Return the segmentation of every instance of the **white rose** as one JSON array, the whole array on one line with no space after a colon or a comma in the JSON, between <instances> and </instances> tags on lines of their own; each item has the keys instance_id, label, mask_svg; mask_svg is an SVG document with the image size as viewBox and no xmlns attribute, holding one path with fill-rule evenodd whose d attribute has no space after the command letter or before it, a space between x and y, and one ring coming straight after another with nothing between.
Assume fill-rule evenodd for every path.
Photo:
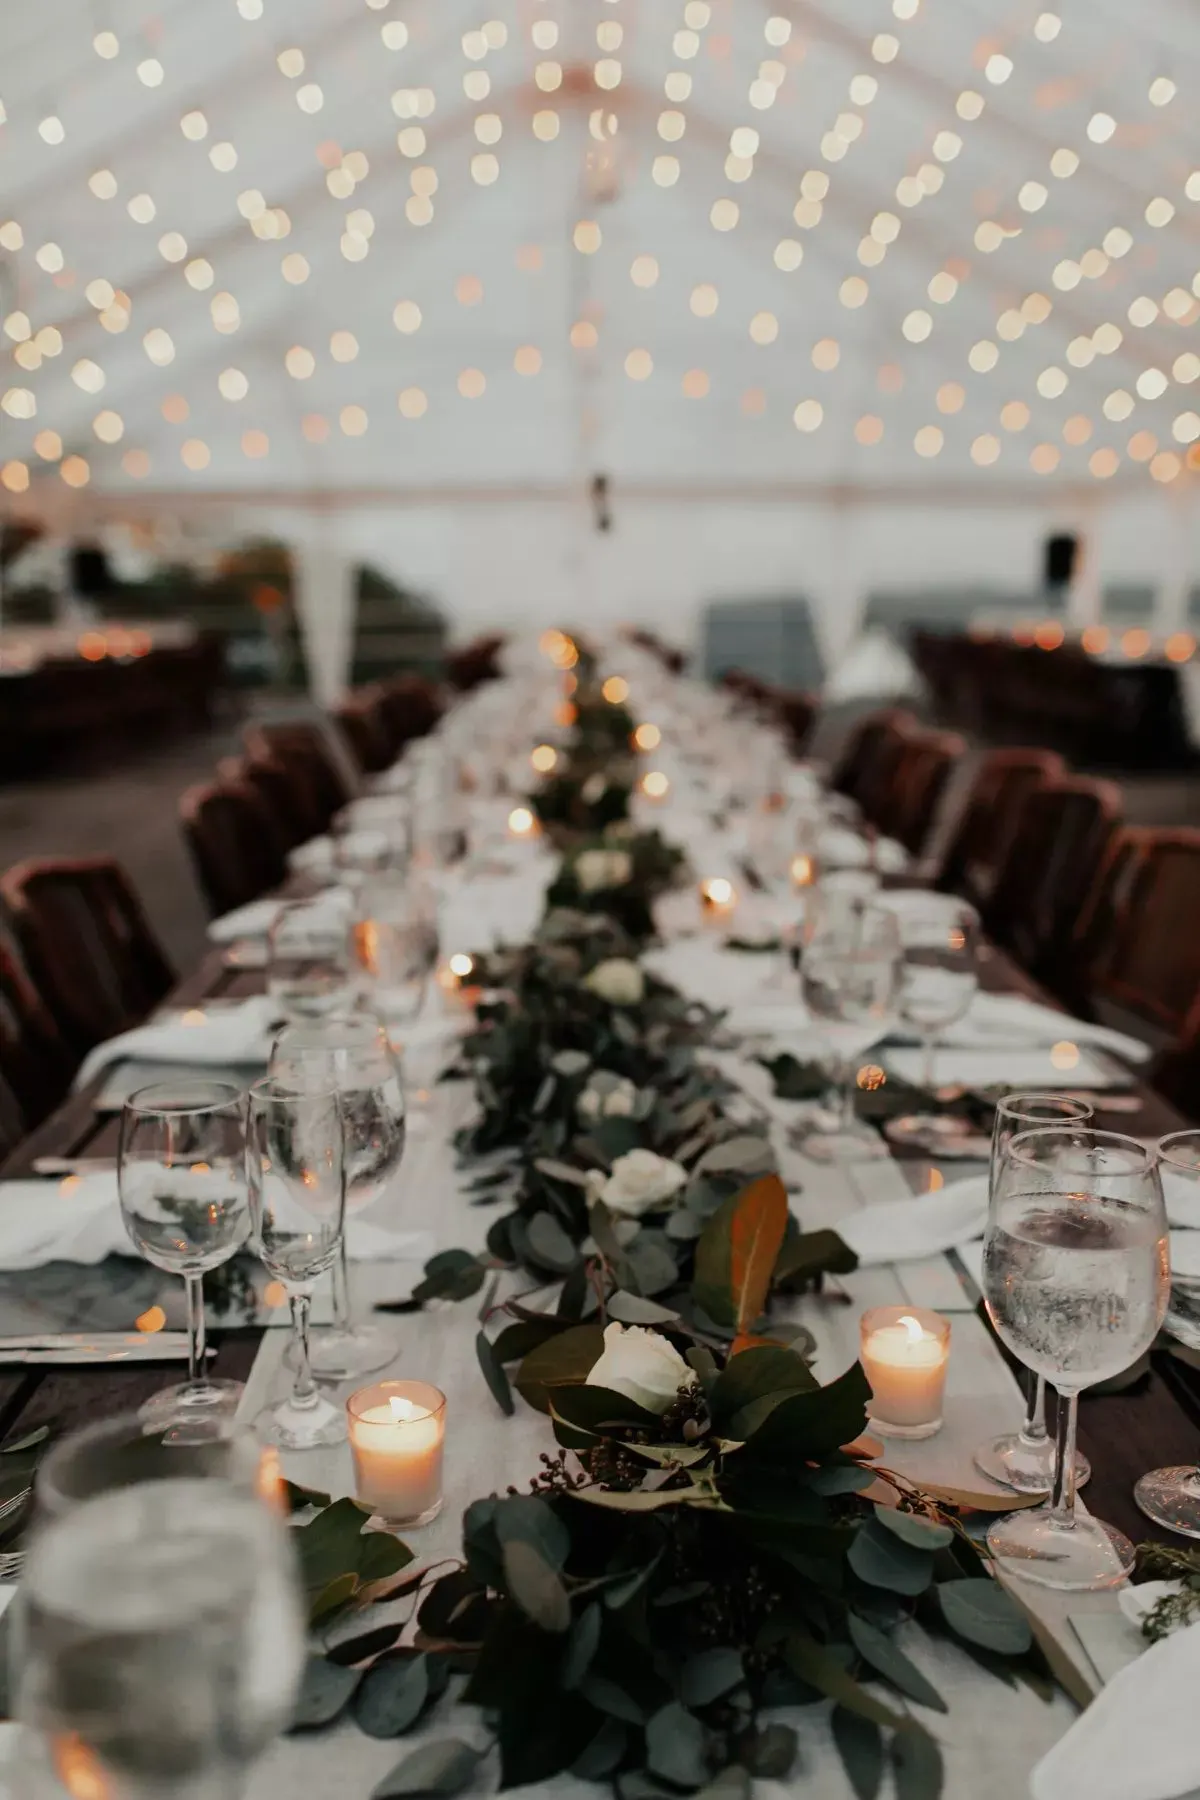
<instances>
[{"instance_id":1,"label":"white rose","mask_svg":"<svg viewBox=\"0 0 1200 1800\"><path fill-rule=\"evenodd\" d=\"M608 1177L596 1185L596 1194L613 1213L628 1217L637 1217L673 1198L687 1180L687 1171L678 1163L642 1147L616 1158Z\"/></svg>"},{"instance_id":2,"label":"white rose","mask_svg":"<svg viewBox=\"0 0 1200 1800\"><path fill-rule=\"evenodd\" d=\"M587 1376L587 1385L595 1385L619 1393L648 1411L661 1415L673 1402L681 1386L694 1384L697 1376L666 1338L649 1329L612 1322L604 1330L604 1351Z\"/></svg>"},{"instance_id":3,"label":"white rose","mask_svg":"<svg viewBox=\"0 0 1200 1800\"><path fill-rule=\"evenodd\" d=\"M610 958L598 964L585 979L585 986L612 1005L631 1006L640 1003L644 992L644 975L638 964L626 958Z\"/></svg>"},{"instance_id":4,"label":"white rose","mask_svg":"<svg viewBox=\"0 0 1200 1800\"><path fill-rule=\"evenodd\" d=\"M606 777L601 772L596 772L586 779L581 789L581 795L586 804L594 804L599 801L607 790L608 784Z\"/></svg>"},{"instance_id":5,"label":"white rose","mask_svg":"<svg viewBox=\"0 0 1200 1800\"><path fill-rule=\"evenodd\" d=\"M615 1077L615 1084L606 1090L589 1083L578 1097L577 1110L583 1118L593 1120L602 1116L613 1117L627 1117L632 1115L638 1098L638 1090L635 1084L627 1078Z\"/></svg>"},{"instance_id":6,"label":"white rose","mask_svg":"<svg viewBox=\"0 0 1200 1800\"><path fill-rule=\"evenodd\" d=\"M575 877L580 890L586 893L605 889L612 885L610 874L610 853L602 849L592 849L580 853L575 862L574 869Z\"/></svg>"}]
</instances>

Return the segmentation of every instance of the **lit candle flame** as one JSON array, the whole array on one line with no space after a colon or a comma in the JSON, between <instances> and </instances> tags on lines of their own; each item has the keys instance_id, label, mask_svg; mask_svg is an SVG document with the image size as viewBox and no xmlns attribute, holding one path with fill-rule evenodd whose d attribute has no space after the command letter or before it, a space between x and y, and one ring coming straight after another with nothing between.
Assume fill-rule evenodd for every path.
<instances>
[{"instance_id":1,"label":"lit candle flame","mask_svg":"<svg viewBox=\"0 0 1200 1800\"><path fill-rule=\"evenodd\" d=\"M905 1327L909 1343L919 1342L926 1335L920 1321L911 1315L902 1315L897 1323Z\"/></svg>"},{"instance_id":2,"label":"lit candle flame","mask_svg":"<svg viewBox=\"0 0 1200 1800\"><path fill-rule=\"evenodd\" d=\"M394 1423L409 1422L429 1416L428 1412L404 1396L390 1396L388 1402Z\"/></svg>"}]
</instances>

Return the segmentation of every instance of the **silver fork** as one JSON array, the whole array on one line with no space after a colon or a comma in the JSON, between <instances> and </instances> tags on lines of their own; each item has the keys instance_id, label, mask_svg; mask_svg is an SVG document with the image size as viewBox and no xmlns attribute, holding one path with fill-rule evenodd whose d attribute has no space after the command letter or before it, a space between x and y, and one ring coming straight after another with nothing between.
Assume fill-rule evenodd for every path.
<instances>
[{"instance_id":1,"label":"silver fork","mask_svg":"<svg viewBox=\"0 0 1200 1800\"><path fill-rule=\"evenodd\" d=\"M0 1581L15 1581L22 1575L25 1562L25 1553L21 1551L0 1554Z\"/></svg>"}]
</instances>

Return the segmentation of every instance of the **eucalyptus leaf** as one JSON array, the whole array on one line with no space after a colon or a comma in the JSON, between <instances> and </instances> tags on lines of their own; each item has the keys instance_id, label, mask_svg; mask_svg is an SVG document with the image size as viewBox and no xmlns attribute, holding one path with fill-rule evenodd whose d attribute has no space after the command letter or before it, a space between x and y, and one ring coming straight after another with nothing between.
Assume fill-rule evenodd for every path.
<instances>
[{"instance_id":1,"label":"eucalyptus leaf","mask_svg":"<svg viewBox=\"0 0 1200 1800\"><path fill-rule=\"evenodd\" d=\"M529 1255L539 1266L554 1273L565 1274L577 1265L580 1252L557 1219L549 1212L539 1211L528 1220L526 1230Z\"/></svg>"},{"instance_id":2,"label":"eucalyptus leaf","mask_svg":"<svg viewBox=\"0 0 1200 1800\"><path fill-rule=\"evenodd\" d=\"M289 1728L292 1732L323 1728L339 1717L358 1687L363 1674L360 1670L347 1668L320 1656L310 1656L307 1660Z\"/></svg>"},{"instance_id":3,"label":"eucalyptus leaf","mask_svg":"<svg viewBox=\"0 0 1200 1800\"><path fill-rule=\"evenodd\" d=\"M403 1624L382 1626L340 1641L326 1649L326 1656L330 1661L346 1667L366 1661L395 1646L403 1632Z\"/></svg>"},{"instance_id":4,"label":"eucalyptus leaf","mask_svg":"<svg viewBox=\"0 0 1200 1800\"><path fill-rule=\"evenodd\" d=\"M506 1372L485 1332L481 1329L476 1336L475 1343L477 1358L491 1394L505 1415L512 1416L515 1410L515 1404Z\"/></svg>"},{"instance_id":5,"label":"eucalyptus leaf","mask_svg":"<svg viewBox=\"0 0 1200 1800\"><path fill-rule=\"evenodd\" d=\"M678 1313L671 1308L639 1295L617 1290L606 1300L606 1308L610 1317L626 1324L648 1325L668 1323L678 1321Z\"/></svg>"},{"instance_id":6,"label":"eucalyptus leaf","mask_svg":"<svg viewBox=\"0 0 1200 1800\"><path fill-rule=\"evenodd\" d=\"M560 1670L560 1681L565 1690L577 1689L587 1672L599 1644L603 1621L602 1609L598 1603L590 1602L572 1623Z\"/></svg>"},{"instance_id":7,"label":"eucalyptus leaf","mask_svg":"<svg viewBox=\"0 0 1200 1800\"><path fill-rule=\"evenodd\" d=\"M460 1740L446 1739L423 1744L413 1751L372 1790L371 1800L450 1800L468 1787L474 1778L481 1757L479 1752Z\"/></svg>"},{"instance_id":8,"label":"eucalyptus leaf","mask_svg":"<svg viewBox=\"0 0 1200 1800\"><path fill-rule=\"evenodd\" d=\"M702 1785L708 1772L706 1757L706 1737L701 1723L678 1702L670 1702L647 1721L645 1730L647 1766L652 1774L677 1786L692 1790Z\"/></svg>"},{"instance_id":9,"label":"eucalyptus leaf","mask_svg":"<svg viewBox=\"0 0 1200 1800\"><path fill-rule=\"evenodd\" d=\"M591 1059L582 1051L571 1049L565 1049L556 1053L551 1061L551 1067L558 1074L568 1079L573 1079L586 1072L590 1065Z\"/></svg>"},{"instance_id":10,"label":"eucalyptus leaf","mask_svg":"<svg viewBox=\"0 0 1200 1800\"><path fill-rule=\"evenodd\" d=\"M579 1691L586 1700L599 1711L613 1718L638 1727L644 1723L646 1715L635 1699L613 1681L606 1677L590 1674L581 1682Z\"/></svg>"},{"instance_id":11,"label":"eucalyptus leaf","mask_svg":"<svg viewBox=\"0 0 1200 1800\"><path fill-rule=\"evenodd\" d=\"M1026 1617L1006 1591L991 1576L938 1583L936 1592L943 1616L953 1631L967 1642L1003 1655L1021 1655L1031 1647L1032 1630Z\"/></svg>"},{"instance_id":12,"label":"eucalyptus leaf","mask_svg":"<svg viewBox=\"0 0 1200 1800\"><path fill-rule=\"evenodd\" d=\"M365 1674L354 1697L354 1715L359 1726L367 1735L377 1738L392 1738L403 1734L416 1723L429 1697L430 1689L427 1656L419 1654L414 1656L385 1657L375 1663Z\"/></svg>"},{"instance_id":13,"label":"eucalyptus leaf","mask_svg":"<svg viewBox=\"0 0 1200 1800\"><path fill-rule=\"evenodd\" d=\"M936 1740L920 1726L910 1721L894 1734L891 1751L896 1800L938 1800L942 1792L944 1773L942 1756Z\"/></svg>"},{"instance_id":14,"label":"eucalyptus leaf","mask_svg":"<svg viewBox=\"0 0 1200 1800\"><path fill-rule=\"evenodd\" d=\"M775 1159L769 1140L766 1136L748 1134L731 1138L715 1145L705 1153L697 1167L699 1173L755 1173L773 1168Z\"/></svg>"},{"instance_id":15,"label":"eucalyptus leaf","mask_svg":"<svg viewBox=\"0 0 1200 1800\"><path fill-rule=\"evenodd\" d=\"M570 1553L571 1543L570 1533L559 1514L544 1500L536 1496L516 1495L497 1501L493 1521L497 1540L502 1546L514 1541L521 1541L533 1546L552 1569L560 1571Z\"/></svg>"},{"instance_id":16,"label":"eucalyptus leaf","mask_svg":"<svg viewBox=\"0 0 1200 1800\"><path fill-rule=\"evenodd\" d=\"M618 1766L625 1754L628 1734L624 1725L616 1718L606 1717L598 1731L571 1767L571 1773L581 1780L599 1781L610 1775Z\"/></svg>"},{"instance_id":17,"label":"eucalyptus leaf","mask_svg":"<svg viewBox=\"0 0 1200 1800\"><path fill-rule=\"evenodd\" d=\"M902 1723L902 1718L863 1688L831 1651L801 1631L790 1632L784 1642L785 1658L793 1673L818 1691L859 1715L884 1726L894 1727Z\"/></svg>"},{"instance_id":18,"label":"eucalyptus leaf","mask_svg":"<svg viewBox=\"0 0 1200 1800\"><path fill-rule=\"evenodd\" d=\"M44 1425L32 1430L15 1439L6 1442L0 1446L0 1455L11 1455L26 1451L43 1443L50 1437L50 1426Z\"/></svg>"},{"instance_id":19,"label":"eucalyptus leaf","mask_svg":"<svg viewBox=\"0 0 1200 1800\"><path fill-rule=\"evenodd\" d=\"M513 1598L529 1619L545 1631L561 1635L569 1629L571 1618L570 1601L558 1575L532 1544L517 1538L503 1544L503 1561L507 1587Z\"/></svg>"},{"instance_id":20,"label":"eucalyptus leaf","mask_svg":"<svg viewBox=\"0 0 1200 1800\"><path fill-rule=\"evenodd\" d=\"M689 1707L706 1706L740 1685L744 1679L744 1668L741 1653L734 1648L713 1648L690 1656L684 1663L679 1676L679 1695L684 1704Z\"/></svg>"},{"instance_id":21,"label":"eucalyptus leaf","mask_svg":"<svg viewBox=\"0 0 1200 1800\"><path fill-rule=\"evenodd\" d=\"M795 1761L798 1742L797 1733L792 1727L779 1723L772 1723L759 1730L743 1753L746 1764L751 1773L760 1777L779 1780L789 1774Z\"/></svg>"},{"instance_id":22,"label":"eucalyptus leaf","mask_svg":"<svg viewBox=\"0 0 1200 1800\"><path fill-rule=\"evenodd\" d=\"M540 1157L534 1160L533 1168L553 1179L573 1185L584 1187L588 1186L588 1177L586 1172L555 1159Z\"/></svg>"},{"instance_id":23,"label":"eucalyptus leaf","mask_svg":"<svg viewBox=\"0 0 1200 1800\"><path fill-rule=\"evenodd\" d=\"M883 1737L878 1723L839 1705L834 1708L831 1718L832 1736L857 1800L877 1800L882 1780L884 1764Z\"/></svg>"},{"instance_id":24,"label":"eucalyptus leaf","mask_svg":"<svg viewBox=\"0 0 1200 1800\"><path fill-rule=\"evenodd\" d=\"M695 1796L695 1800L750 1800L752 1789L751 1779L747 1769L732 1763L717 1775ZM782 1727L769 1727L769 1731L786 1730Z\"/></svg>"},{"instance_id":25,"label":"eucalyptus leaf","mask_svg":"<svg viewBox=\"0 0 1200 1800\"><path fill-rule=\"evenodd\" d=\"M943 1712L948 1709L938 1692L889 1636L851 1611L847 1620L849 1633L856 1650L872 1669L909 1698L921 1704Z\"/></svg>"},{"instance_id":26,"label":"eucalyptus leaf","mask_svg":"<svg viewBox=\"0 0 1200 1800\"><path fill-rule=\"evenodd\" d=\"M903 1542L916 1549L933 1551L944 1548L953 1542L955 1534L949 1526L916 1514L902 1511L895 1507L876 1505L875 1520Z\"/></svg>"},{"instance_id":27,"label":"eucalyptus leaf","mask_svg":"<svg viewBox=\"0 0 1200 1800\"><path fill-rule=\"evenodd\" d=\"M868 1584L911 1597L922 1594L931 1583L933 1570L933 1552L916 1549L888 1531L873 1518L858 1529L848 1553L848 1562L856 1574Z\"/></svg>"}]
</instances>

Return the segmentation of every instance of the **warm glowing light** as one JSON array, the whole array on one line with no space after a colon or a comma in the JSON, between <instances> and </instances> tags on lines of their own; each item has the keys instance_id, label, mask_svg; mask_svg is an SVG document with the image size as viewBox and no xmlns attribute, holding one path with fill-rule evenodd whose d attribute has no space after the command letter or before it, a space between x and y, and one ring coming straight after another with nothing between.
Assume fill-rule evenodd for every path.
<instances>
[{"instance_id":1,"label":"warm glowing light","mask_svg":"<svg viewBox=\"0 0 1200 1800\"><path fill-rule=\"evenodd\" d=\"M1086 653L1096 655L1104 654L1109 647L1110 633L1107 627L1093 625L1088 627L1082 632L1080 640L1081 646Z\"/></svg>"},{"instance_id":2,"label":"warm glowing light","mask_svg":"<svg viewBox=\"0 0 1200 1800\"><path fill-rule=\"evenodd\" d=\"M544 774L553 770L558 760L558 753L554 746L547 744L543 744L535 748L531 754L530 761L533 768L536 772Z\"/></svg>"},{"instance_id":3,"label":"warm glowing light","mask_svg":"<svg viewBox=\"0 0 1200 1800\"><path fill-rule=\"evenodd\" d=\"M1030 418L1030 409L1025 403L1018 401L1011 401L1001 408L1000 421L1006 431L1020 431L1028 425Z\"/></svg>"},{"instance_id":4,"label":"warm glowing light","mask_svg":"<svg viewBox=\"0 0 1200 1800\"><path fill-rule=\"evenodd\" d=\"M779 329L778 320L772 312L763 311L755 314L750 323L749 334L754 343L764 346L773 343L778 336Z\"/></svg>"},{"instance_id":5,"label":"warm glowing light","mask_svg":"<svg viewBox=\"0 0 1200 1800\"><path fill-rule=\"evenodd\" d=\"M931 458L939 454L944 444L944 435L940 428L932 425L920 427L914 438L914 448L919 456Z\"/></svg>"},{"instance_id":6,"label":"warm glowing light","mask_svg":"<svg viewBox=\"0 0 1200 1800\"><path fill-rule=\"evenodd\" d=\"M368 426L368 416L363 406L351 404L342 408L339 414L339 427L346 437L360 437L366 433Z\"/></svg>"},{"instance_id":7,"label":"warm glowing light","mask_svg":"<svg viewBox=\"0 0 1200 1800\"><path fill-rule=\"evenodd\" d=\"M649 771L643 776L640 784L642 792L649 798L657 800L665 797L669 790L670 782L666 774L660 771Z\"/></svg>"},{"instance_id":8,"label":"warm glowing light","mask_svg":"<svg viewBox=\"0 0 1200 1800\"><path fill-rule=\"evenodd\" d=\"M1195 654L1197 649L1197 639L1189 633L1177 632L1168 637L1163 646L1164 655L1169 660L1177 663L1189 661Z\"/></svg>"},{"instance_id":9,"label":"warm glowing light","mask_svg":"<svg viewBox=\"0 0 1200 1800\"><path fill-rule=\"evenodd\" d=\"M1150 632L1143 628L1137 627L1125 631L1120 638L1120 649L1125 656L1131 659L1137 659L1147 654L1151 646Z\"/></svg>"},{"instance_id":10,"label":"warm glowing light","mask_svg":"<svg viewBox=\"0 0 1200 1800\"><path fill-rule=\"evenodd\" d=\"M1044 475L1052 473L1058 466L1061 459L1060 452L1054 444L1042 443L1035 446L1030 453L1030 466L1036 474Z\"/></svg>"},{"instance_id":11,"label":"warm glowing light","mask_svg":"<svg viewBox=\"0 0 1200 1800\"><path fill-rule=\"evenodd\" d=\"M643 348L639 348L630 351L626 357L624 365L626 373L630 379L640 382L646 380L653 373L653 361L649 351Z\"/></svg>"},{"instance_id":12,"label":"warm glowing light","mask_svg":"<svg viewBox=\"0 0 1200 1800\"><path fill-rule=\"evenodd\" d=\"M999 458L1001 451L1001 441L992 434L982 434L973 440L970 451L972 461L981 466L989 466Z\"/></svg>"},{"instance_id":13,"label":"warm glowing light","mask_svg":"<svg viewBox=\"0 0 1200 1800\"><path fill-rule=\"evenodd\" d=\"M1034 645L1049 652L1062 646L1065 639L1065 628L1056 621L1049 621L1039 624L1035 629L1033 635Z\"/></svg>"},{"instance_id":14,"label":"warm glowing light","mask_svg":"<svg viewBox=\"0 0 1200 1800\"><path fill-rule=\"evenodd\" d=\"M854 433L857 442L864 446L873 446L881 442L884 432L884 424L882 419L876 415L867 414L860 417L855 426Z\"/></svg>"},{"instance_id":15,"label":"warm glowing light","mask_svg":"<svg viewBox=\"0 0 1200 1800\"><path fill-rule=\"evenodd\" d=\"M527 837L535 831L536 821L533 812L525 806L513 808L508 817L508 827L510 834L516 837Z\"/></svg>"},{"instance_id":16,"label":"warm glowing light","mask_svg":"<svg viewBox=\"0 0 1200 1800\"><path fill-rule=\"evenodd\" d=\"M649 751L658 747L661 742L661 732L659 727L653 723L645 722L637 726L633 735L636 747L642 751Z\"/></svg>"},{"instance_id":17,"label":"warm glowing light","mask_svg":"<svg viewBox=\"0 0 1200 1800\"><path fill-rule=\"evenodd\" d=\"M945 414L955 414L961 410L965 402L965 389L958 382L947 382L940 386L935 397L935 403L939 411Z\"/></svg>"},{"instance_id":18,"label":"warm glowing light","mask_svg":"<svg viewBox=\"0 0 1200 1800\"><path fill-rule=\"evenodd\" d=\"M862 306L868 298L869 288L866 280L858 276L850 276L842 282L839 291L839 302L845 307L852 310Z\"/></svg>"},{"instance_id":19,"label":"warm glowing light","mask_svg":"<svg viewBox=\"0 0 1200 1800\"><path fill-rule=\"evenodd\" d=\"M793 413L793 422L797 430L806 433L815 432L823 422L824 412L822 404L814 399L806 399L796 406Z\"/></svg>"},{"instance_id":20,"label":"warm glowing light","mask_svg":"<svg viewBox=\"0 0 1200 1800\"><path fill-rule=\"evenodd\" d=\"M124 423L120 415L114 411L106 409L97 414L93 421L93 430L97 438L102 442L110 445L119 442L124 434Z\"/></svg>"},{"instance_id":21,"label":"warm glowing light","mask_svg":"<svg viewBox=\"0 0 1200 1800\"><path fill-rule=\"evenodd\" d=\"M1109 479L1115 474L1119 465L1119 454L1110 447L1095 450L1089 459L1089 471L1096 479Z\"/></svg>"},{"instance_id":22,"label":"warm glowing light","mask_svg":"<svg viewBox=\"0 0 1200 1800\"><path fill-rule=\"evenodd\" d=\"M1116 127L1115 120L1106 112L1098 111L1090 118L1086 129L1088 138L1094 143L1099 144L1108 142L1114 134Z\"/></svg>"},{"instance_id":23,"label":"warm glowing light","mask_svg":"<svg viewBox=\"0 0 1200 1800\"><path fill-rule=\"evenodd\" d=\"M904 337L913 344L925 341L932 332L933 323L931 315L924 310L916 309L905 316L901 327Z\"/></svg>"},{"instance_id":24,"label":"warm glowing light","mask_svg":"<svg viewBox=\"0 0 1200 1800\"><path fill-rule=\"evenodd\" d=\"M733 883L725 877L711 877L701 882L700 889L702 900L710 906L727 910L733 905L736 895Z\"/></svg>"},{"instance_id":25,"label":"warm glowing light","mask_svg":"<svg viewBox=\"0 0 1200 1800\"><path fill-rule=\"evenodd\" d=\"M90 467L86 459L78 455L73 455L65 458L60 465L60 477L69 486L75 488L86 486L90 479Z\"/></svg>"},{"instance_id":26,"label":"warm glowing light","mask_svg":"<svg viewBox=\"0 0 1200 1800\"><path fill-rule=\"evenodd\" d=\"M725 232L736 228L740 215L740 210L736 202L728 198L722 198L715 201L710 211L710 222L715 230Z\"/></svg>"},{"instance_id":27,"label":"warm glowing light","mask_svg":"<svg viewBox=\"0 0 1200 1800\"><path fill-rule=\"evenodd\" d=\"M981 340L972 346L968 354L968 363L972 370L978 373L985 373L994 369L999 359L999 351L997 346L989 340Z\"/></svg>"},{"instance_id":28,"label":"warm glowing light","mask_svg":"<svg viewBox=\"0 0 1200 1800\"><path fill-rule=\"evenodd\" d=\"M601 689L604 699L614 705L622 704L627 700L629 693L629 683L621 676L610 676L604 682Z\"/></svg>"}]
</instances>

